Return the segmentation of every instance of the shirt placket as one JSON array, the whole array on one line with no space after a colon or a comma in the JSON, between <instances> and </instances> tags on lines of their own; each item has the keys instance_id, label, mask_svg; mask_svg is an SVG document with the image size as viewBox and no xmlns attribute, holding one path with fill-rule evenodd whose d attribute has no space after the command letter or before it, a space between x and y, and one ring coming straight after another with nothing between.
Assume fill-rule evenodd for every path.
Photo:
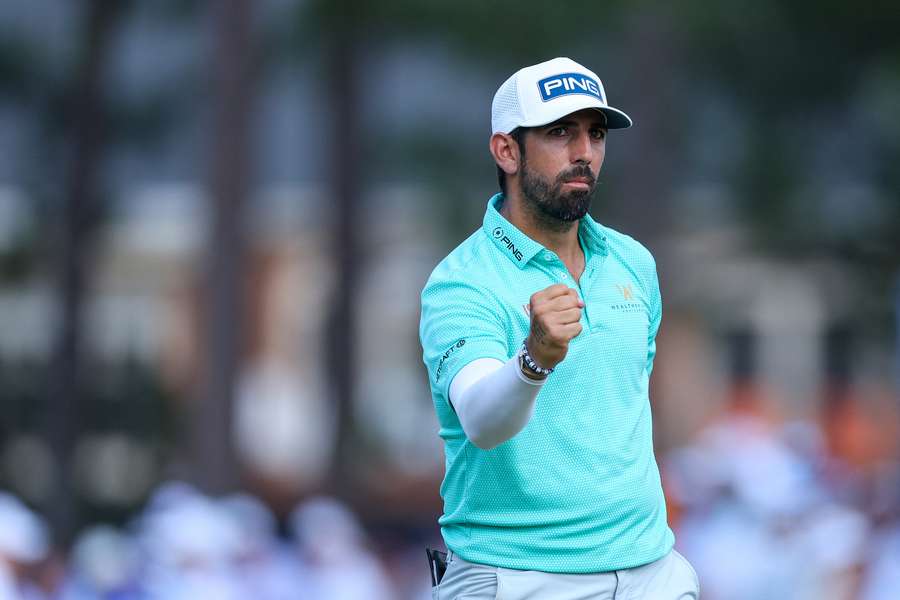
<instances>
[{"instance_id":1,"label":"shirt placket","mask_svg":"<svg viewBox=\"0 0 900 600\"><path fill-rule=\"evenodd\" d=\"M588 272L587 264L585 270L581 278L578 282L572 277L565 265L554 252L547 250L542 250L539 254L539 262L554 284L561 283L575 290L578 294L581 300L587 305L588 300L585 291L589 290L589 287L583 287L585 284L585 278ZM588 317L588 311L584 310L581 317L582 325L585 330L589 330L590 326L590 321Z\"/></svg>"}]
</instances>

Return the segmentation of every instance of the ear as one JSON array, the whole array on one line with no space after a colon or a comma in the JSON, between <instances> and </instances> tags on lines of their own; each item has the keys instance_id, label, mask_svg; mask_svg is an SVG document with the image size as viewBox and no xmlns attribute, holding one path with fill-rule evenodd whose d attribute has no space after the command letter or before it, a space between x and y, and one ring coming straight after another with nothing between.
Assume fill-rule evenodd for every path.
<instances>
[{"instance_id":1,"label":"ear","mask_svg":"<svg viewBox=\"0 0 900 600\"><path fill-rule=\"evenodd\" d=\"M518 172L521 158L520 150L517 142L510 135L498 132L491 136L489 144L490 151L495 161L499 168L509 175L513 175Z\"/></svg>"}]
</instances>

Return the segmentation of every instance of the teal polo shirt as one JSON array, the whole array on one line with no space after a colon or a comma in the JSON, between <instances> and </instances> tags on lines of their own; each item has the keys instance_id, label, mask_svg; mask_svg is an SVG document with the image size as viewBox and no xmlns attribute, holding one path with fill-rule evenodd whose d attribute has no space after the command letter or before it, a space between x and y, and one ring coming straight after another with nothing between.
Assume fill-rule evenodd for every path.
<instances>
[{"instance_id":1,"label":"teal polo shirt","mask_svg":"<svg viewBox=\"0 0 900 600\"><path fill-rule=\"evenodd\" d=\"M559 258L513 226L497 211L504 198L499 194L490 199L482 227L451 252L433 271L422 293L420 337L445 451L445 476L440 489L445 508L439 522L447 547L467 561L506 568L562 573L591 573L635 567L659 559L671 550L675 538L667 524L664 498L653 450L651 414L648 392L662 307L654 259L647 249L630 237L598 224L588 215L579 222L579 239L587 260L581 279L575 282ZM536 292L559 282L574 288L583 300L582 333L571 341L567 355L539 391L532 418L517 435L487 451L469 442L448 399L450 382L463 366L482 357L507 361L516 354L529 331L528 299Z\"/></svg>"}]
</instances>

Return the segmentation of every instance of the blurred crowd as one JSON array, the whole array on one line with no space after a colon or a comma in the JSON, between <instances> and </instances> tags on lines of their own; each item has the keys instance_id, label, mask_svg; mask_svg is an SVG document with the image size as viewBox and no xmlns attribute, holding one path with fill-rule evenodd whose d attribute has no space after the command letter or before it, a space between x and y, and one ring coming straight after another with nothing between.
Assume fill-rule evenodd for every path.
<instances>
[{"instance_id":1,"label":"blurred crowd","mask_svg":"<svg viewBox=\"0 0 900 600\"><path fill-rule=\"evenodd\" d=\"M858 450L876 445L879 427L865 427L861 414L846 403L818 421L773 419L758 404L737 402L706 426L690 444L669 453L662 459L662 472L678 547L692 562L699 574L704 598L735 600L787 598L794 600L886 600L900 598L900 466L893 460L879 460ZM852 430L857 440L846 444L846 430Z\"/></svg>"},{"instance_id":2,"label":"blurred crowd","mask_svg":"<svg viewBox=\"0 0 900 600\"><path fill-rule=\"evenodd\" d=\"M317 497L303 501L289 514L284 532L271 511L258 499L243 492L214 500L185 483L168 482L157 489L142 512L125 528L97 524L82 531L64 560L52 550L48 529L42 518L10 493L0 493L0 600L313 600L431 598L423 548L417 546L418 569L408 571L388 570L389 562L376 555L358 518L343 504L333 498Z\"/></svg>"},{"instance_id":3,"label":"blurred crowd","mask_svg":"<svg viewBox=\"0 0 900 600\"><path fill-rule=\"evenodd\" d=\"M699 573L704 599L888 600L897 598L900 587L900 469L890 460L860 466L835 443L826 421L795 421L773 418L753 403L733 402L686 445L659 456L678 548L691 560ZM125 526L94 525L81 532L64 558L53 546L43 518L10 493L0 493L0 600L136 600L140 599L269 600L422 600L432 597L421 540L408 540L388 552L347 506L330 497L306 499L280 521L263 502L245 492L215 499L182 482L167 482L156 489L140 513ZM838 423L855 428L863 446L870 435L843 410Z\"/></svg>"}]
</instances>

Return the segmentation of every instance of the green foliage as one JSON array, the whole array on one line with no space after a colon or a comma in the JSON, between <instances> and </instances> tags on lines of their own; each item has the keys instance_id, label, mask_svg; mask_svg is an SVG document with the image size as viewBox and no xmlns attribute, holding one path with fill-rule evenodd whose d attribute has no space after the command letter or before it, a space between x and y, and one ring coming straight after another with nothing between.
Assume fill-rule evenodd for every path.
<instances>
[{"instance_id":1,"label":"green foliage","mask_svg":"<svg viewBox=\"0 0 900 600\"><path fill-rule=\"evenodd\" d=\"M595 42L595 37L622 27L633 3L617 0L600 4L583 0L553 3L504 0L388 0L381 2L367 2L359 0L325 1L301 2L291 22L293 50L303 52L320 47L340 30L347 29L355 36L362 47L377 46L399 40L409 43L443 41L462 57L477 64L542 58L554 53L570 53L572 47L583 47Z\"/></svg>"},{"instance_id":2,"label":"green foliage","mask_svg":"<svg viewBox=\"0 0 900 600\"><path fill-rule=\"evenodd\" d=\"M696 1L680 3L676 16L688 63L685 67L693 81L713 81L718 88L728 90L728 100L745 119L751 133L737 177L730 182L742 211L765 251L787 254L829 256L865 266L875 280L890 281L900 267L900 183L895 166L900 158L896 132L884 134L895 123L900 94L900 13L893 2L846 3L836 0L751 3L734 0L713 3ZM816 180L823 175L808 168L809 158L822 144L837 137L863 143L842 147L831 157L835 178L857 178L876 191L884 218L862 235L829 228L817 215L816 202L798 192L804 187L830 184ZM871 85L879 87L871 112L854 120L852 111ZM862 151L867 159L861 168L855 159ZM821 126L808 126L817 115Z\"/></svg>"},{"instance_id":3,"label":"green foliage","mask_svg":"<svg viewBox=\"0 0 900 600\"><path fill-rule=\"evenodd\" d=\"M15 35L11 32L1 32L0 37L0 101L21 101L35 85L38 74L42 71L40 67L42 60L38 49L27 41Z\"/></svg>"},{"instance_id":4,"label":"green foliage","mask_svg":"<svg viewBox=\"0 0 900 600\"><path fill-rule=\"evenodd\" d=\"M90 377L85 377L85 387L78 414L78 438L83 439L100 434L117 434L153 449L155 460L161 463L168 458L159 452L160 448L175 448L178 441L178 424L175 417L173 397L163 385L158 372L127 358L117 364L91 365ZM0 361L0 403L5 408L0 415L0 440L8 441L16 435L33 435L43 440L47 415L57 408L47 396L44 381L53 376L47 364L30 361ZM113 506L93 503L81 496L74 498L84 521L125 519L137 506ZM5 474L0 472L0 487L11 488L11 482L4 480Z\"/></svg>"},{"instance_id":5,"label":"green foliage","mask_svg":"<svg viewBox=\"0 0 900 600\"><path fill-rule=\"evenodd\" d=\"M16 235L9 245L0 252L0 285L14 285L26 281L36 267L39 257L38 250L39 246L38 233L34 227L29 227Z\"/></svg>"}]
</instances>

